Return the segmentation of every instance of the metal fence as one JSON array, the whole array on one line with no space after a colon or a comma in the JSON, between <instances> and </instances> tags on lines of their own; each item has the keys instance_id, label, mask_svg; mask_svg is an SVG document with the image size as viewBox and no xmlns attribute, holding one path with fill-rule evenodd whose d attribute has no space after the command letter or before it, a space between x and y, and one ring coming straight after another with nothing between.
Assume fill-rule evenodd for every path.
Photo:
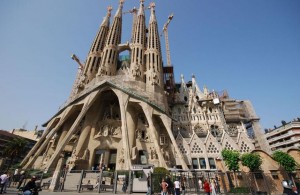
<instances>
[{"instance_id":1,"label":"metal fence","mask_svg":"<svg viewBox=\"0 0 300 195\"><path fill-rule=\"evenodd\" d=\"M288 174L282 170L277 171L272 171L271 173L255 172L223 172L217 171L213 172L209 171L172 171L167 174L157 174L153 173L150 175L151 181L151 191L155 194L161 194L161 182L164 178L169 184L169 193L174 195L173 184L176 179L180 181L181 185L185 185L184 194L205 194L203 187L204 180L208 180L210 182L215 184L215 191L219 194L266 194L275 195L282 194L283 189L281 183L283 179L292 179L297 188L300 189L300 171L297 171L291 174ZM135 171L128 170L126 171L117 171L111 172L107 171L75 170L69 171L64 169L59 172L55 185L53 184L54 172L45 174L41 172L32 173L37 177L36 183L46 190L51 186L49 185L55 186L54 191L74 192L75 193L85 192L94 193L101 193L105 192L110 193L125 193L129 194L137 192L143 193L148 191L147 182L147 176ZM11 177L9 186L15 188L24 186L30 179L32 175L29 170L22 174L15 175ZM136 185L143 191L134 191ZM20 183L21 176L24 178Z\"/></svg>"}]
</instances>

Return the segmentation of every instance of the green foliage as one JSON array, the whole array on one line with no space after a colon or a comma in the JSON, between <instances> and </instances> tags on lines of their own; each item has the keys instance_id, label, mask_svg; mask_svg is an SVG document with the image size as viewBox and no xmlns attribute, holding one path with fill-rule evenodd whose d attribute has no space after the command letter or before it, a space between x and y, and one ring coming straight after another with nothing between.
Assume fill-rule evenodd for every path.
<instances>
[{"instance_id":1,"label":"green foliage","mask_svg":"<svg viewBox=\"0 0 300 195\"><path fill-rule=\"evenodd\" d=\"M155 167L152 175L152 188L153 192L157 193L161 191L161 187L160 183L162 182L162 179L166 177L169 173L169 172L166 168L162 167Z\"/></svg>"},{"instance_id":2,"label":"green foliage","mask_svg":"<svg viewBox=\"0 0 300 195\"><path fill-rule=\"evenodd\" d=\"M262 160L260 155L256 153L244 153L241 157L241 159L242 165L247 166L250 170L251 171L256 171L260 170L260 167L262 163Z\"/></svg>"},{"instance_id":3,"label":"green foliage","mask_svg":"<svg viewBox=\"0 0 300 195\"><path fill-rule=\"evenodd\" d=\"M230 171L235 171L239 170L239 161L240 153L238 151L234 150L223 149L221 152L221 154L224 160L226 165Z\"/></svg>"},{"instance_id":4,"label":"green foliage","mask_svg":"<svg viewBox=\"0 0 300 195\"><path fill-rule=\"evenodd\" d=\"M162 167L154 167L153 173L156 174L168 174L169 172L166 168Z\"/></svg>"},{"instance_id":5,"label":"green foliage","mask_svg":"<svg viewBox=\"0 0 300 195\"><path fill-rule=\"evenodd\" d=\"M7 158L8 157L19 155L24 151L25 147L27 144L27 140L26 140L23 138L16 138L18 137L14 138L8 142L7 142L5 147L4 150L4 154Z\"/></svg>"},{"instance_id":6,"label":"green foliage","mask_svg":"<svg viewBox=\"0 0 300 195\"><path fill-rule=\"evenodd\" d=\"M27 144L28 143L26 139L17 137L14 138L8 142L7 142L5 147L3 153L5 157L9 157L10 159L10 164L8 168L10 168L12 164L15 157L20 156L25 150L25 148Z\"/></svg>"},{"instance_id":7,"label":"green foliage","mask_svg":"<svg viewBox=\"0 0 300 195\"><path fill-rule=\"evenodd\" d=\"M278 162L280 166L281 166L288 172L290 172L295 171L296 167L296 162L293 157L286 153L281 151L275 151L272 155L273 159Z\"/></svg>"}]
</instances>

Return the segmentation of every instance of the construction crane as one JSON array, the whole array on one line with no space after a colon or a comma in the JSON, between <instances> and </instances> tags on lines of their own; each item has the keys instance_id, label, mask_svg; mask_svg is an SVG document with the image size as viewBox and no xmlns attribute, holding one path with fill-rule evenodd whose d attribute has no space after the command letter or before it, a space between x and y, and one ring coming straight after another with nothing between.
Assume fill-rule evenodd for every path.
<instances>
[{"instance_id":1,"label":"construction crane","mask_svg":"<svg viewBox=\"0 0 300 195\"><path fill-rule=\"evenodd\" d=\"M123 12L123 14L127 14L128 13L133 14L133 21L132 30L131 39L133 39L135 27L136 26L137 14L137 9L134 7L133 9Z\"/></svg>"},{"instance_id":2,"label":"construction crane","mask_svg":"<svg viewBox=\"0 0 300 195\"><path fill-rule=\"evenodd\" d=\"M167 62L167 66L170 67L171 65L170 50L169 46L168 31L168 26L173 18L173 14L172 14L168 16L168 21L164 24L163 29L164 36L165 38L166 50ZM162 32L161 35L162 37Z\"/></svg>"},{"instance_id":3,"label":"construction crane","mask_svg":"<svg viewBox=\"0 0 300 195\"><path fill-rule=\"evenodd\" d=\"M167 65L164 67L163 68L164 79L165 85L165 89L168 93L168 101L170 102L174 102L175 95L175 87L174 74L173 67L171 63L170 52L168 34L168 26L173 18L173 14L172 14L168 16L168 20L167 21L164 25L163 27L163 31L160 35L161 37L163 32L165 40L166 48Z\"/></svg>"},{"instance_id":4,"label":"construction crane","mask_svg":"<svg viewBox=\"0 0 300 195\"><path fill-rule=\"evenodd\" d=\"M84 69L84 65L80 62L79 58L74 54L73 55L72 53L71 58L77 62L79 66L78 69L75 81L73 86L72 89L71 93L70 98L76 94L78 90L78 88L80 84L83 74Z\"/></svg>"}]
</instances>

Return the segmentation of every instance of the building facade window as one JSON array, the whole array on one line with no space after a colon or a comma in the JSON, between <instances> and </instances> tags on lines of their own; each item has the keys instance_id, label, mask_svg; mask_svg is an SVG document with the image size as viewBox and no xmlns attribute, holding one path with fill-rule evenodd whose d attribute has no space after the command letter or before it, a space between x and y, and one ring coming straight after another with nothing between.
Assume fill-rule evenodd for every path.
<instances>
[{"instance_id":1,"label":"building facade window","mask_svg":"<svg viewBox=\"0 0 300 195\"><path fill-rule=\"evenodd\" d=\"M192 158L192 165L193 169L199 169L198 159L196 158Z\"/></svg>"},{"instance_id":2,"label":"building facade window","mask_svg":"<svg viewBox=\"0 0 300 195\"><path fill-rule=\"evenodd\" d=\"M206 169L206 163L205 158L199 158L200 166L201 169Z\"/></svg>"},{"instance_id":3,"label":"building facade window","mask_svg":"<svg viewBox=\"0 0 300 195\"><path fill-rule=\"evenodd\" d=\"M210 169L216 169L216 166L214 158L208 158L209 165Z\"/></svg>"}]
</instances>

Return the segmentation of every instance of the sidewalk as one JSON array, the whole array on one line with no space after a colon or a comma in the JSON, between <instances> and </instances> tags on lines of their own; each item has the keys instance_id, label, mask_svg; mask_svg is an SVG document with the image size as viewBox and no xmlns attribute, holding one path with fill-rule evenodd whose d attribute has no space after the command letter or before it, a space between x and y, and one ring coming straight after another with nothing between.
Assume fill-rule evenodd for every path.
<instances>
[{"instance_id":1,"label":"sidewalk","mask_svg":"<svg viewBox=\"0 0 300 195\"><path fill-rule=\"evenodd\" d=\"M86 192L86 191L78 193L74 191L70 192L51 192L47 190L44 190L39 192L39 195L56 195L60 194L65 195L77 195L75 194L81 195L79 194L88 195L97 195L98 193L96 191L92 192ZM12 194L17 195L19 192L16 188L12 187L11 188L7 188L6 193L4 193L4 195L8 195ZM111 195L114 193L110 192L104 192L102 190L100 194L105 195ZM135 195L145 195L145 193L132 193ZM125 193L116 193L119 194L125 195Z\"/></svg>"}]
</instances>

